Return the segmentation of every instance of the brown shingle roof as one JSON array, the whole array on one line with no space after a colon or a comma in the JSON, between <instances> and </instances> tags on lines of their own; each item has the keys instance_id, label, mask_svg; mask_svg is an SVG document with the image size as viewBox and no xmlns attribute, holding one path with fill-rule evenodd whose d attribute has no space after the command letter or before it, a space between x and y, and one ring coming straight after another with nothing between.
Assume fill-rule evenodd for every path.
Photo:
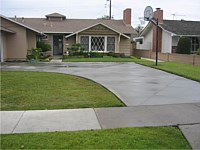
<instances>
[{"instance_id":1,"label":"brown shingle roof","mask_svg":"<svg viewBox=\"0 0 200 150\"><path fill-rule=\"evenodd\" d=\"M125 34L137 34L133 27L129 26L126 26L123 22L123 20L107 20L89 19L68 19L61 21L50 21L44 18L25 18L23 23L21 19L17 19L17 21L30 27L40 31L44 33L56 33L54 32L61 33L73 33L81 30L99 23L106 24L104 25L108 26L113 29Z\"/></svg>"},{"instance_id":2,"label":"brown shingle roof","mask_svg":"<svg viewBox=\"0 0 200 150\"><path fill-rule=\"evenodd\" d=\"M177 20L165 20L164 20L162 25L161 23L161 27L165 29L166 30L178 35L200 35L200 21L193 21Z\"/></svg>"}]
</instances>

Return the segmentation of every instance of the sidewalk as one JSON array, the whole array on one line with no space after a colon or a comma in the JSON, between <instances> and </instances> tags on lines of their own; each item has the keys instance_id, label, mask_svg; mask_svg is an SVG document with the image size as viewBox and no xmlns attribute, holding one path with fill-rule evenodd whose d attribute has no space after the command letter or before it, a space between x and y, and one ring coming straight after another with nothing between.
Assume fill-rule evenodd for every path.
<instances>
[{"instance_id":1,"label":"sidewalk","mask_svg":"<svg viewBox=\"0 0 200 150\"><path fill-rule=\"evenodd\" d=\"M1 111L1 134L25 133L40 132L72 131L99 129L121 128L130 127L143 127L166 126L180 126L184 134L188 140L192 144L193 148L200 148L200 133L196 131L193 135L194 130L200 131L200 102L195 104L180 104L172 105L150 106L123 107L115 108L99 108L91 109L93 108L81 109L53 110L47 110L25 111Z\"/></svg>"}]
</instances>

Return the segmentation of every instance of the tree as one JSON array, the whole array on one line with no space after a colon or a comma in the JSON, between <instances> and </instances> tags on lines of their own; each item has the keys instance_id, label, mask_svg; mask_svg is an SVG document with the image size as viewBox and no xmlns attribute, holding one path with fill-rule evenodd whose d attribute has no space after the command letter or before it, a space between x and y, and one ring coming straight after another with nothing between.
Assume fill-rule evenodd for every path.
<instances>
[{"instance_id":1,"label":"tree","mask_svg":"<svg viewBox=\"0 0 200 150\"><path fill-rule=\"evenodd\" d=\"M145 28L139 24L135 29L138 34L139 35L142 30Z\"/></svg>"},{"instance_id":2,"label":"tree","mask_svg":"<svg viewBox=\"0 0 200 150\"><path fill-rule=\"evenodd\" d=\"M107 15L105 15L100 18L96 18L99 19L106 20L110 20L110 17ZM114 16L112 16L111 19L114 19Z\"/></svg>"},{"instance_id":3,"label":"tree","mask_svg":"<svg viewBox=\"0 0 200 150\"><path fill-rule=\"evenodd\" d=\"M178 45L176 51L177 53L182 54L190 54L191 50L190 52L191 46L191 39L188 37L181 37L179 40Z\"/></svg>"}]
</instances>

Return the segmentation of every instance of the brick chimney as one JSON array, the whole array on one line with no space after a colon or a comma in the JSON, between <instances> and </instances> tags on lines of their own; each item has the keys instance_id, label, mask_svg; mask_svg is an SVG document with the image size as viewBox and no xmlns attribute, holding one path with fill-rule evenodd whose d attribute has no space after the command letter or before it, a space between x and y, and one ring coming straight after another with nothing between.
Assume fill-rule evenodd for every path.
<instances>
[{"instance_id":1,"label":"brick chimney","mask_svg":"<svg viewBox=\"0 0 200 150\"><path fill-rule=\"evenodd\" d=\"M124 10L123 13L123 20L124 24L128 25L126 26L131 26L131 8L128 8Z\"/></svg>"},{"instance_id":2,"label":"brick chimney","mask_svg":"<svg viewBox=\"0 0 200 150\"><path fill-rule=\"evenodd\" d=\"M163 10L159 9L161 8L156 8L156 11L154 13L154 18L158 18L159 24L163 24Z\"/></svg>"},{"instance_id":3,"label":"brick chimney","mask_svg":"<svg viewBox=\"0 0 200 150\"><path fill-rule=\"evenodd\" d=\"M158 20L159 24L163 24L163 10L159 9L161 8L156 8L156 11L154 13L154 18L157 19L158 17ZM161 52L162 46L162 29L160 28L158 28L158 52ZM153 25L153 49L152 47L153 52L156 52L156 27L157 26Z\"/></svg>"}]
</instances>

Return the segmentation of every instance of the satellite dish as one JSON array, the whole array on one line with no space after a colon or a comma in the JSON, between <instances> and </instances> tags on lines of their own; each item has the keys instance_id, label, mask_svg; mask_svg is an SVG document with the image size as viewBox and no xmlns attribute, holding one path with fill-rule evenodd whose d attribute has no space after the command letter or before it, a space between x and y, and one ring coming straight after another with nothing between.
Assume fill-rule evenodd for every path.
<instances>
[{"instance_id":1,"label":"satellite dish","mask_svg":"<svg viewBox=\"0 0 200 150\"><path fill-rule=\"evenodd\" d=\"M144 11L144 20L146 21L150 21L153 17L153 8L151 6L147 6Z\"/></svg>"}]
</instances>

